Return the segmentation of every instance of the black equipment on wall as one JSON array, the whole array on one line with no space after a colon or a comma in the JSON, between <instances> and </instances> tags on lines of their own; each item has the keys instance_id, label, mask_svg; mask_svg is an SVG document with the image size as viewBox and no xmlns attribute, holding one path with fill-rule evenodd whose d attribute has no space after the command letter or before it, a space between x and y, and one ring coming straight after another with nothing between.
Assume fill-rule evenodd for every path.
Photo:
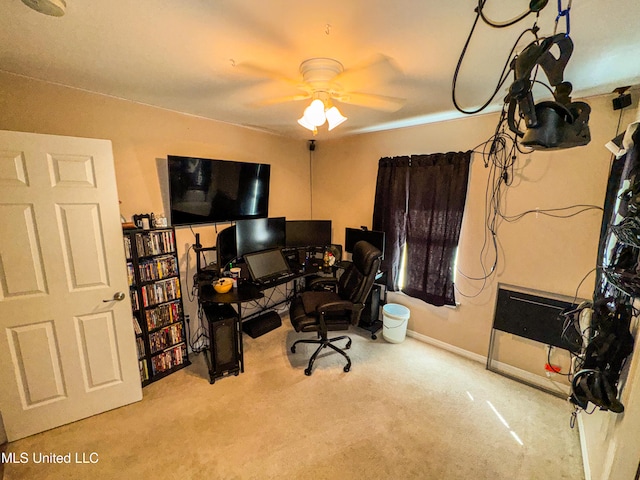
<instances>
[{"instance_id":1,"label":"black equipment on wall","mask_svg":"<svg viewBox=\"0 0 640 480\"><path fill-rule=\"evenodd\" d=\"M633 351L634 339L630 332L630 322L632 315L632 306L636 297L640 296L640 201L640 128L632 135L633 145L624 155L613 162L609 176L604 207L598 256L598 265L591 323L588 330L587 344L579 370L573 377L571 401L578 407L585 409L589 402L604 410L620 413L625 409L618 398L621 373L628 357Z\"/></svg>"},{"instance_id":2,"label":"black equipment on wall","mask_svg":"<svg viewBox=\"0 0 640 480\"><path fill-rule=\"evenodd\" d=\"M574 328L564 328L564 322L560 313L574 309L578 306L562 300L524 293L499 287L493 328L498 330L577 353L582 349L582 338L578 330Z\"/></svg>"},{"instance_id":3,"label":"black equipment on wall","mask_svg":"<svg viewBox=\"0 0 640 480\"><path fill-rule=\"evenodd\" d=\"M632 306L614 302L610 298L599 300L594 306L593 318L591 327L599 333L591 339L585 350L584 359L580 371L575 374L572 383L572 392L571 401L585 410L589 401L603 410L609 410L615 413L620 413L624 411L624 407L617 397L618 393L617 384L625 359L632 353L634 340L629 329L632 316Z\"/></svg>"}]
</instances>

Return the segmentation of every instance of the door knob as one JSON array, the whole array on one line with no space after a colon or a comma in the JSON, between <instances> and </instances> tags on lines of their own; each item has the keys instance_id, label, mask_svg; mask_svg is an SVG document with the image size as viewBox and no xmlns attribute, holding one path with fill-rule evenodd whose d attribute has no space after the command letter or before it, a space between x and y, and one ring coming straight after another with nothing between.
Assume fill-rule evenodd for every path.
<instances>
[{"instance_id":1,"label":"door knob","mask_svg":"<svg viewBox=\"0 0 640 480\"><path fill-rule=\"evenodd\" d=\"M111 299L102 300L104 301L102 302L120 301L124 300L125 296L126 295L122 292L116 292Z\"/></svg>"}]
</instances>

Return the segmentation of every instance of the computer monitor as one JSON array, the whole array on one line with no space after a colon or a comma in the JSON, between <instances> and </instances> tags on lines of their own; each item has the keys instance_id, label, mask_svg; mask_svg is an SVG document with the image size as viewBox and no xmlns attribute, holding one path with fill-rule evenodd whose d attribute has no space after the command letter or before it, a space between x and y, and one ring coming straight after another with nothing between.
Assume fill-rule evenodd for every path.
<instances>
[{"instance_id":1,"label":"computer monitor","mask_svg":"<svg viewBox=\"0 0 640 480\"><path fill-rule=\"evenodd\" d=\"M274 248L285 248L286 225L286 221L285 217L275 217L273 218L266 218L243 220L236 221L236 240L237 254L239 257L251 253Z\"/></svg>"},{"instance_id":2,"label":"computer monitor","mask_svg":"<svg viewBox=\"0 0 640 480\"><path fill-rule=\"evenodd\" d=\"M218 233L216 243L218 268L222 270L231 262L235 260L238 256L236 244L236 226L230 226Z\"/></svg>"},{"instance_id":3,"label":"computer monitor","mask_svg":"<svg viewBox=\"0 0 640 480\"><path fill-rule=\"evenodd\" d=\"M286 220L286 247L293 247L326 246L331 245L331 229L332 227L331 220Z\"/></svg>"},{"instance_id":4,"label":"computer monitor","mask_svg":"<svg viewBox=\"0 0 640 480\"><path fill-rule=\"evenodd\" d=\"M284 273L289 273L290 271L288 264L280 248L278 248L247 254L243 256L252 278L254 281Z\"/></svg>"},{"instance_id":5,"label":"computer monitor","mask_svg":"<svg viewBox=\"0 0 640 480\"><path fill-rule=\"evenodd\" d=\"M358 241L365 240L380 250L384 257L385 243L385 232L359 229L346 227L345 232L345 251L352 254L354 246Z\"/></svg>"}]
</instances>

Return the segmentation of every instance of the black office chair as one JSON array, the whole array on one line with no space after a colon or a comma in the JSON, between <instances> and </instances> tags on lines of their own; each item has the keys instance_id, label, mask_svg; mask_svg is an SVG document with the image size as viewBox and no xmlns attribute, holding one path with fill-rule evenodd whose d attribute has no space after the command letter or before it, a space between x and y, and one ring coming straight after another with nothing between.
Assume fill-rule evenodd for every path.
<instances>
[{"instance_id":1,"label":"black office chair","mask_svg":"<svg viewBox=\"0 0 640 480\"><path fill-rule=\"evenodd\" d=\"M332 278L319 278L314 280L314 285L324 287L330 282L334 283L336 290L304 291L293 299L289 311L291 322L296 332L317 332L319 339L305 339L297 340L291 347L291 352L295 353L297 344L302 343L320 344L310 359L308 366L304 371L307 376L311 375L314 362L322 349L329 347L344 356L348 362L343 371L348 372L351 366L351 360L344 350L337 347L334 342L345 339L349 340L344 348L349 349L352 343L350 338L345 335L328 339L328 332L348 330L350 325L358 324L365 301L371 289L380 266L382 252L366 241L360 241L355 244L352 256L352 263L338 279Z\"/></svg>"}]
</instances>

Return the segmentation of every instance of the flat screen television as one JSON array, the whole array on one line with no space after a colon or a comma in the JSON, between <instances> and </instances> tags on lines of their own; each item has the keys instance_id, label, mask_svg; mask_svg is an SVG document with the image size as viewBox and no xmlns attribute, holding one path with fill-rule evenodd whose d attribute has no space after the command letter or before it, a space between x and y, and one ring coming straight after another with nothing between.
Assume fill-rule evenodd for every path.
<instances>
[{"instance_id":1,"label":"flat screen television","mask_svg":"<svg viewBox=\"0 0 640 480\"><path fill-rule=\"evenodd\" d=\"M330 246L331 242L331 220L286 220L286 247Z\"/></svg>"},{"instance_id":2,"label":"flat screen television","mask_svg":"<svg viewBox=\"0 0 640 480\"><path fill-rule=\"evenodd\" d=\"M285 217L275 217L273 218L264 218L247 220L243 220L236 222L236 238L237 256L240 257L250 253L275 248L285 248L285 229L286 221Z\"/></svg>"},{"instance_id":3,"label":"flat screen television","mask_svg":"<svg viewBox=\"0 0 640 480\"><path fill-rule=\"evenodd\" d=\"M170 210L171 224L176 226L233 221L244 219L261 218L268 216L270 165L253 163L168 155L168 163Z\"/></svg>"},{"instance_id":4,"label":"flat screen television","mask_svg":"<svg viewBox=\"0 0 640 480\"><path fill-rule=\"evenodd\" d=\"M345 251L349 253L353 253L354 244L361 240L365 240L380 250L384 258L385 242L385 232L359 229L346 227L345 232Z\"/></svg>"}]
</instances>

